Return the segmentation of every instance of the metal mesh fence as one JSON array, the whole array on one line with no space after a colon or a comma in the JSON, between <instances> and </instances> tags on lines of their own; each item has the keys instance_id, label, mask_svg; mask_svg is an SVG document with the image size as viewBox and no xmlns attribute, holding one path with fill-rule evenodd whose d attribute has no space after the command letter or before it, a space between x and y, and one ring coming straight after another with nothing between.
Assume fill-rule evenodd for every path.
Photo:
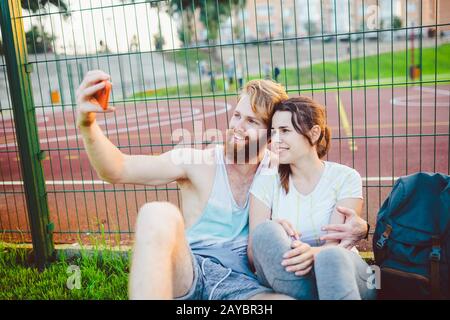
<instances>
[{"instance_id":1,"label":"metal mesh fence","mask_svg":"<svg viewBox=\"0 0 450 320\"><path fill-rule=\"evenodd\" d=\"M25 9L10 22L18 19L24 24L28 50L28 62L32 65L31 80L41 150L47 155L42 159L51 220L55 223L54 238L56 242L85 241L103 235L113 242L122 244L130 241L139 207L150 200L167 200L179 205L180 200L176 184L154 187L108 184L100 180L90 165L75 125L75 90L88 70L100 69L112 75L113 88L111 102L118 111L97 120L110 140L123 151L132 154L158 154L173 148L172 132L177 129L197 130L226 129L241 86L250 79L270 78L283 84L291 97L303 93L326 105L329 125L332 129L332 147L326 159L349 165L362 175L365 202L364 215L372 226L378 210L397 177L420 171L449 173L450 67L450 2L435 0L212 0L135 1L103 0L66 0L50 5L33 7L33 1L21 1ZM5 241L27 241L31 239L21 175L12 109L4 59L0 54L0 132L0 231ZM197 147L214 142L204 138L191 142Z\"/></svg>"}]
</instances>

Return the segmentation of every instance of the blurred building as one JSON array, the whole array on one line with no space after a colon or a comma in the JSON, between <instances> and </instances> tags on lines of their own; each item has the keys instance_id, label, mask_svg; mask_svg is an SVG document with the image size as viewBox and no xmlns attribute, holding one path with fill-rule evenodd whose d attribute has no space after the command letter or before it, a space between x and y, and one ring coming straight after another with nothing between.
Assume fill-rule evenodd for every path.
<instances>
[{"instance_id":1,"label":"blurred building","mask_svg":"<svg viewBox=\"0 0 450 320\"><path fill-rule=\"evenodd\" d=\"M402 27L409 27L422 25L429 26L450 23L450 1L445 0L313 0L247 0L242 8L233 8L231 17L221 22L219 43L229 43L243 41L245 36L246 41L296 37L302 37L313 35L355 32L365 30L390 29L393 24L394 20L400 21ZM207 30L199 20L199 15L197 12L195 25L197 32L197 41L202 42L207 39ZM450 30L449 26L439 28L439 30Z\"/></svg>"}]
</instances>

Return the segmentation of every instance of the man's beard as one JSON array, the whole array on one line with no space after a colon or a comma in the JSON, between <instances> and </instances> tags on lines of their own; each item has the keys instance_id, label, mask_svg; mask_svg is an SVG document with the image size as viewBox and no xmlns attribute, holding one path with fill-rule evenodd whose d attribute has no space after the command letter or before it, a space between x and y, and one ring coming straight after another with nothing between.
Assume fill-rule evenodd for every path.
<instances>
[{"instance_id":1,"label":"man's beard","mask_svg":"<svg viewBox=\"0 0 450 320\"><path fill-rule=\"evenodd\" d=\"M234 140L234 133L230 130L229 134L227 130L227 137L225 145L225 149L226 159L227 163L240 164L259 164L259 156L260 152L266 148L267 144L267 139L263 138L255 141L250 141L249 135L245 136L243 146L239 146Z\"/></svg>"}]
</instances>

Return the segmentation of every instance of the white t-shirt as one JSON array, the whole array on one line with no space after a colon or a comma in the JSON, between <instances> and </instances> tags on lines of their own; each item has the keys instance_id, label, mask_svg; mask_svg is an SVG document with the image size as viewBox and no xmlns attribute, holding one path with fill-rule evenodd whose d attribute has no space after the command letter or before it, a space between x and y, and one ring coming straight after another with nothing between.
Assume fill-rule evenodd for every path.
<instances>
[{"instance_id":1,"label":"white t-shirt","mask_svg":"<svg viewBox=\"0 0 450 320\"><path fill-rule=\"evenodd\" d=\"M324 244L320 241L320 237L326 233L320 229L329 223L332 214L337 202L343 199L350 198L358 198L363 199L362 194L362 182L360 174L355 170L347 166L332 162L323 161L325 166L322 176L312 192L307 195L300 194L296 189L291 178L289 181L289 192L287 195L281 184L277 170L266 171L262 174L256 177L250 192L272 210L272 219L287 219L301 235L300 241L307 243L312 246L319 246Z\"/></svg>"}]
</instances>

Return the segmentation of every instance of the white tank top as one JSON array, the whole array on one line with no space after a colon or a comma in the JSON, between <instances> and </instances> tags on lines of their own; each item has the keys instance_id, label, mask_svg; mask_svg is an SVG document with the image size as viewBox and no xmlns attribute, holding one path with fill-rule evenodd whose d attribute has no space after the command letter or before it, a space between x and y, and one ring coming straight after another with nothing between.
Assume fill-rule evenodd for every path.
<instances>
[{"instance_id":1,"label":"white tank top","mask_svg":"<svg viewBox=\"0 0 450 320\"><path fill-rule=\"evenodd\" d=\"M234 270L248 273L247 259L248 229L249 203L249 194L247 194L244 206L240 207L236 202L233 196L229 182L224 160L224 147L219 145L215 147L216 170L213 188L207 203L200 217L196 223L186 230L187 238L193 252L200 255L213 258L225 266L229 267ZM258 168L255 177L260 174L263 169L268 168L270 158L267 150L265 155Z\"/></svg>"}]
</instances>

